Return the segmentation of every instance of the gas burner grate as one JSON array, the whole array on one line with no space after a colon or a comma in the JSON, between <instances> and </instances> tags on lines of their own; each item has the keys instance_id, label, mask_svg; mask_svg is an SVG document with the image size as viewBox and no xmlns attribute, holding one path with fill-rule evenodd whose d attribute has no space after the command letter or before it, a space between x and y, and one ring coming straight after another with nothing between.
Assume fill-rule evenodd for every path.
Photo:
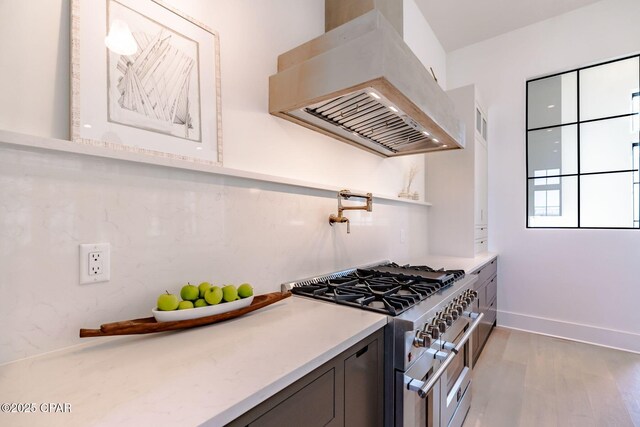
<instances>
[{"instance_id":1,"label":"gas burner grate","mask_svg":"<svg viewBox=\"0 0 640 427\"><path fill-rule=\"evenodd\" d=\"M293 286L292 293L356 307L395 316L400 314L434 294L454 284L454 276L445 272L446 281L404 274L397 274L369 269L358 269L348 271L339 276L333 275L326 278L299 283Z\"/></svg>"}]
</instances>

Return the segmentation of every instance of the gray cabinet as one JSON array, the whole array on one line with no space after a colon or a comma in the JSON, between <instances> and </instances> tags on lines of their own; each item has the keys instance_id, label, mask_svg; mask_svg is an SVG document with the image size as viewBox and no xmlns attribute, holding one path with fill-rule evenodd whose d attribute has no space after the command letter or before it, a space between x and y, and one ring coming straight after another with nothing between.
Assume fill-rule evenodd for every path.
<instances>
[{"instance_id":1,"label":"gray cabinet","mask_svg":"<svg viewBox=\"0 0 640 427\"><path fill-rule=\"evenodd\" d=\"M383 377L384 339L383 330L379 330L254 408L232 422L228 426L272 427L290 425L310 427L319 426L383 426Z\"/></svg>"},{"instance_id":2,"label":"gray cabinet","mask_svg":"<svg viewBox=\"0 0 640 427\"><path fill-rule=\"evenodd\" d=\"M482 350L492 330L496 323L497 301L497 283L498 279L497 272L497 258L496 257L470 274L478 274L478 280L475 285L475 289L478 294L478 299L479 311L484 314L484 318L474 333L472 348L474 365Z\"/></svg>"}]
</instances>

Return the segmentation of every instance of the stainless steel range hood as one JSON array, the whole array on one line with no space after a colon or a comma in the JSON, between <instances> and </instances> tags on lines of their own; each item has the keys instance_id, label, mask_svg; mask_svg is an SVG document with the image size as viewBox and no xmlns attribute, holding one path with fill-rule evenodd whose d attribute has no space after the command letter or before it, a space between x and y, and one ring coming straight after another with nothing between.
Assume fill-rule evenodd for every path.
<instances>
[{"instance_id":1,"label":"stainless steel range hood","mask_svg":"<svg viewBox=\"0 0 640 427\"><path fill-rule=\"evenodd\" d=\"M326 33L278 57L278 73L269 78L270 91L269 106L270 113L386 157L464 148L463 126L457 117L452 102L402 39L402 0L325 0L326 13L325 20Z\"/></svg>"}]
</instances>

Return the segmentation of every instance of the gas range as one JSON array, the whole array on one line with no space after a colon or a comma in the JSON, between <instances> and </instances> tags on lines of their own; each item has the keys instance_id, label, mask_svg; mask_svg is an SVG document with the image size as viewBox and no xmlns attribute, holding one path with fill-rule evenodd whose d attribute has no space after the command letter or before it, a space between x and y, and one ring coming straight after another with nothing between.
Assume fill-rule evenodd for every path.
<instances>
[{"instance_id":1,"label":"gas range","mask_svg":"<svg viewBox=\"0 0 640 427\"><path fill-rule=\"evenodd\" d=\"M470 406L471 344L469 340L483 315L478 315L477 295L472 287L478 276L465 274L463 270L436 269L426 266L401 265L387 261L377 263L283 284L283 290L290 290L294 295L343 305L348 307L378 312L389 316L385 332L385 425L406 426L421 425L423 416L434 426L460 426Z\"/></svg>"},{"instance_id":2,"label":"gas range","mask_svg":"<svg viewBox=\"0 0 640 427\"><path fill-rule=\"evenodd\" d=\"M342 271L323 277L319 277L296 282L284 286L291 289L293 294L314 298L378 312L392 316L396 316L408 310L421 302L451 286L465 275L463 270L435 270L425 266L414 267L407 265L401 266L394 263L382 263L371 266Z\"/></svg>"}]
</instances>

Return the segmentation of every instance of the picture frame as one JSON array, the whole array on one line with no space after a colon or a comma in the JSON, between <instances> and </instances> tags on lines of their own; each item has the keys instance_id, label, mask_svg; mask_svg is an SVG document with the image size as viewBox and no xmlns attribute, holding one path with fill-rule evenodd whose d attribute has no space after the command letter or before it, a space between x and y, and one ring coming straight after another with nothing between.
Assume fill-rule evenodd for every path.
<instances>
[{"instance_id":1,"label":"picture frame","mask_svg":"<svg viewBox=\"0 0 640 427\"><path fill-rule=\"evenodd\" d=\"M123 152L131 154L125 157L139 159L146 163L177 164L181 167L199 169L210 166L222 166L222 133L219 34L209 27L160 0L71 0L71 90L70 133L72 142L99 148L95 154L120 157Z\"/></svg>"}]
</instances>

